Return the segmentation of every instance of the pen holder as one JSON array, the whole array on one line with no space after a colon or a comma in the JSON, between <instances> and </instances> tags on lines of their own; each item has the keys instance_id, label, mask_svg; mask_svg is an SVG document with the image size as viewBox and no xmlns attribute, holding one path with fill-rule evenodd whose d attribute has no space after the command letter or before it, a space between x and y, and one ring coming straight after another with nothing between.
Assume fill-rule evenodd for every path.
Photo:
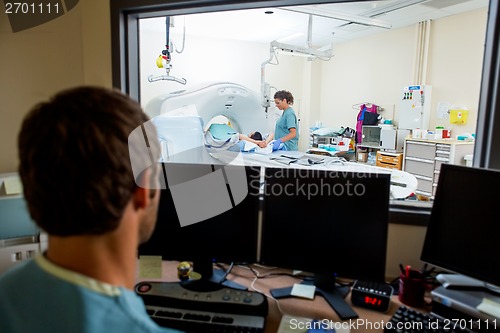
<instances>
[{"instance_id":1,"label":"pen holder","mask_svg":"<svg viewBox=\"0 0 500 333\"><path fill-rule=\"evenodd\" d=\"M421 271L413 270L409 270L408 274L400 274L399 285L399 290L398 297L401 302L406 305L414 307L420 307L424 305L425 281Z\"/></svg>"}]
</instances>

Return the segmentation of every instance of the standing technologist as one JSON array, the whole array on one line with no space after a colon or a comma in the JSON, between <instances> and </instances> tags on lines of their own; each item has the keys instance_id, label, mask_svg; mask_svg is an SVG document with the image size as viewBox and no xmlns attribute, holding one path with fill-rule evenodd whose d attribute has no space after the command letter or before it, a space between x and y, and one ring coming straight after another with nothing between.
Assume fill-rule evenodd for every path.
<instances>
[{"instance_id":1,"label":"standing technologist","mask_svg":"<svg viewBox=\"0 0 500 333\"><path fill-rule=\"evenodd\" d=\"M292 107L294 99L292 94L284 89L275 93L274 98L275 104L278 109L283 111L282 115L276 122L274 134L269 135L267 142L273 145L273 150L298 150L298 141L299 137L298 128L298 122L297 117Z\"/></svg>"}]
</instances>

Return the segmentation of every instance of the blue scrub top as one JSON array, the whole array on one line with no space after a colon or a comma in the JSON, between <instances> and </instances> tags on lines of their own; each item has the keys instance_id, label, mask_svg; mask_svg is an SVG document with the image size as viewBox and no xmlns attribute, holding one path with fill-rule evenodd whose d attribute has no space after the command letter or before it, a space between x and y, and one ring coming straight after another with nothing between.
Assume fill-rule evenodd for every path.
<instances>
[{"instance_id":1,"label":"blue scrub top","mask_svg":"<svg viewBox=\"0 0 500 333\"><path fill-rule=\"evenodd\" d=\"M285 136L290 133L290 128L296 128L296 137L283 143L287 150L298 150L298 141L299 137L298 128L298 123L296 115L292 107L290 107L284 110L282 115L276 123L275 129L275 133L274 138L279 139Z\"/></svg>"},{"instance_id":2,"label":"blue scrub top","mask_svg":"<svg viewBox=\"0 0 500 333\"><path fill-rule=\"evenodd\" d=\"M147 314L143 300L134 291L118 286L111 285L63 268L54 264L41 255L35 258L19 264L0 276L0 332L19 333L29 332L33 333L58 332L87 333L105 333L109 332L132 333L176 333L180 331L158 326Z\"/></svg>"}]
</instances>

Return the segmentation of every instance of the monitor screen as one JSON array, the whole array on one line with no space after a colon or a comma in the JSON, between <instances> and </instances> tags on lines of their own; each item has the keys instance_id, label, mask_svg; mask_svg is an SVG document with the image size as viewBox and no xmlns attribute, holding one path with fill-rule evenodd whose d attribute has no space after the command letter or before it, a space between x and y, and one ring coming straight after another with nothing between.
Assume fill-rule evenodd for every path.
<instances>
[{"instance_id":1,"label":"monitor screen","mask_svg":"<svg viewBox=\"0 0 500 333\"><path fill-rule=\"evenodd\" d=\"M272 265L314 273L356 279L381 282L385 281L385 271L387 240L389 203L390 173L363 173L319 170L266 168L265 173L263 228L261 260L263 264Z\"/></svg>"},{"instance_id":2,"label":"monitor screen","mask_svg":"<svg viewBox=\"0 0 500 333\"><path fill-rule=\"evenodd\" d=\"M498 203L496 195L492 194L500 185L500 171L447 164L442 164L437 188L424 243L421 260L444 269L483 281L496 286L500 286L500 275L497 270L500 265L500 258L497 246L500 242L500 231L499 214L496 209Z\"/></svg>"},{"instance_id":3,"label":"monitor screen","mask_svg":"<svg viewBox=\"0 0 500 333\"><path fill-rule=\"evenodd\" d=\"M259 210L261 201L259 197L260 167L221 165L162 163L161 182L164 186L161 193L156 226L150 240L139 247L139 255L161 255L164 260L192 261L209 265L214 262L254 263L257 259L257 239ZM195 265L194 270L203 273L204 268Z\"/></svg>"}]
</instances>

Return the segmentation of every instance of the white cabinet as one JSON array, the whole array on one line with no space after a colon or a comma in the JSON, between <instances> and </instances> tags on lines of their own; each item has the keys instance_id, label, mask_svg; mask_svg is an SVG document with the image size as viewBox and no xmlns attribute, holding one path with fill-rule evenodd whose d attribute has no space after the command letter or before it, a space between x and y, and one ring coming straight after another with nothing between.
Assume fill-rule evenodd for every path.
<instances>
[{"instance_id":1,"label":"white cabinet","mask_svg":"<svg viewBox=\"0 0 500 333\"><path fill-rule=\"evenodd\" d=\"M469 142L445 139L439 140L431 140L406 138L404 148L403 170L412 174L417 178L418 182L416 193L433 198L435 194L441 166L443 163L447 163L465 165L464 155L473 154L474 142Z\"/></svg>"}]
</instances>

